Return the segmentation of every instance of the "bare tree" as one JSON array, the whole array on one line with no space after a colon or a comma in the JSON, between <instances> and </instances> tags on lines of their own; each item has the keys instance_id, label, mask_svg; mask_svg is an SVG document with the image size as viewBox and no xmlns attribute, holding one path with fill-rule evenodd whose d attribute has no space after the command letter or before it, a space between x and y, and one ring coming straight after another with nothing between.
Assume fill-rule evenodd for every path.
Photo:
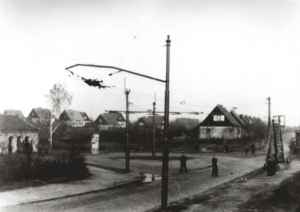
<instances>
[{"instance_id":1,"label":"bare tree","mask_svg":"<svg viewBox=\"0 0 300 212\"><path fill-rule=\"evenodd\" d=\"M53 125L55 118L58 118L62 111L64 109L71 105L73 97L67 90L63 84L59 83L55 83L51 89L50 88L49 93L47 96L51 106L51 110L50 127L50 133L49 137L50 147L52 150L53 140L52 142L53 130Z\"/></svg>"}]
</instances>

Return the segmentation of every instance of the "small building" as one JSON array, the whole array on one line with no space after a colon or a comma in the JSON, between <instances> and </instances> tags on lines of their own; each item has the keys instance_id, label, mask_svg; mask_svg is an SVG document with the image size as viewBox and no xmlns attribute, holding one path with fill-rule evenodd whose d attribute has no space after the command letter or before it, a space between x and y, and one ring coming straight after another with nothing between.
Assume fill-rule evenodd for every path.
<instances>
[{"instance_id":1,"label":"small building","mask_svg":"<svg viewBox=\"0 0 300 212\"><path fill-rule=\"evenodd\" d=\"M33 108L30 112L26 119L27 121L36 127L39 131L39 140L40 140L39 144L42 145L48 146L49 145L50 129L51 111L48 109L39 107L37 108Z\"/></svg>"},{"instance_id":2,"label":"small building","mask_svg":"<svg viewBox=\"0 0 300 212\"><path fill-rule=\"evenodd\" d=\"M0 153L8 153L9 145L10 144L12 148L12 152L16 152L25 139L28 139L32 146L35 153L38 149L39 137L39 130L29 123L15 115L0 115Z\"/></svg>"},{"instance_id":3,"label":"small building","mask_svg":"<svg viewBox=\"0 0 300 212\"><path fill-rule=\"evenodd\" d=\"M241 138L243 133L242 134L243 127L235 117L235 115L227 110L226 108L221 105L217 105L208 115L199 125L199 139L220 139L231 140Z\"/></svg>"},{"instance_id":4,"label":"small building","mask_svg":"<svg viewBox=\"0 0 300 212\"><path fill-rule=\"evenodd\" d=\"M71 126L67 123L60 121L60 122L57 126L53 134L53 148L56 149L63 149L67 150L74 149L80 151L92 152L93 153L97 152L97 147L99 150L99 136L96 131L95 126L93 123L89 123L83 126Z\"/></svg>"},{"instance_id":5,"label":"small building","mask_svg":"<svg viewBox=\"0 0 300 212\"><path fill-rule=\"evenodd\" d=\"M83 127L87 124L92 122L92 121L85 112L78 111L74 110L64 110L61 115L60 114L59 120L65 123L69 126L76 127Z\"/></svg>"},{"instance_id":6,"label":"small building","mask_svg":"<svg viewBox=\"0 0 300 212\"><path fill-rule=\"evenodd\" d=\"M3 115L6 115L17 116L22 119L24 119L25 118L21 110L17 110L7 109L9 110L4 110Z\"/></svg>"},{"instance_id":7,"label":"small building","mask_svg":"<svg viewBox=\"0 0 300 212\"><path fill-rule=\"evenodd\" d=\"M43 125L47 124L49 125L51 117L51 111L49 109L45 108L37 107L39 108L33 108L27 117L28 118L26 119L32 123L36 124L37 126L39 125Z\"/></svg>"},{"instance_id":8,"label":"small building","mask_svg":"<svg viewBox=\"0 0 300 212\"><path fill-rule=\"evenodd\" d=\"M99 115L95 121L95 125L96 125L98 130L106 130L114 128L125 128L126 124L126 122L124 117L121 112L111 111Z\"/></svg>"}]
</instances>

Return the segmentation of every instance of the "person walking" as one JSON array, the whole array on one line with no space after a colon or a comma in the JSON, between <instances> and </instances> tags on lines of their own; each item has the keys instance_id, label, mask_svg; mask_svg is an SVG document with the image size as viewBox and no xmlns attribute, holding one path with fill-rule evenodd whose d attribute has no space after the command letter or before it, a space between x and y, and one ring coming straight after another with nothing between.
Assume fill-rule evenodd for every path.
<instances>
[{"instance_id":1,"label":"person walking","mask_svg":"<svg viewBox=\"0 0 300 212\"><path fill-rule=\"evenodd\" d=\"M252 155L255 155L256 149L255 144L251 144L250 148L251 150Z\"/></svg>"},{"instance_id":2,"label":"person walking","mask_svg":"<svg viewBox=\"0 0 300 212\"><path fill-rule=\"evenodd\" d=\"M180 171L178 172L183 173L187 173L188 172L187 165L187 158L183 153L180 158Z\"/></svg>"},{"instance_id":3,"label":"person walking","mask_svg":"<svg viewBox=\"0 0 300 212\"><path fill-rule=\"evenodd\" d=\"M249 151L249 149L247 145L244 150L245 154L245 156L247 156Z\"/></svg>"},{"instance_id":4,"label":"person walking","mask_svg":"<svg viewBox=\"0 0 300 212\"><path fill-rule=\"evenodd\" d=\"M214 156L213 155L212 162L212 177L218 177L218 159Z\"/></svg>"}]
</instances>

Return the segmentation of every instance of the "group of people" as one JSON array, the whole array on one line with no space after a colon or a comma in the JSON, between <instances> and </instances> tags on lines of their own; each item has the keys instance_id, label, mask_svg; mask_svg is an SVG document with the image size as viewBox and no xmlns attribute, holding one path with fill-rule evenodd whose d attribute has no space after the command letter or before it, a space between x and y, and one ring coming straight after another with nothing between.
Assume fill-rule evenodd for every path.
<instances>
[{"instance_id":1,"label":"group of people","mask_svg":"<svg viewBox=\"0 0 300 212\"><path fill-rule=\"evenodd\" d=\"M29 137L26 136L22 142L20 138L18 138L16 143L17 151L15 152L19 153L23 153L30 154L33 152L33 146L32 141L29 141ZM8 143L8 154L12 154L13 152L13 140L10 136Z\"/></svg>"},{"instance_id":2,"label":"group of people","mask_svg":"<svg viewBox=\"0 0 300 212\"><path fill-rule=\"evenodd\" d=\"M187 165L187 161L188 159L183 153L180 157L180 167L179 172L182 173L186 173L188 172ZM212 177L218 177L219 173L218 172L218 161L217 157L213 156L211 161L212 173L211 172Z\"/></svg>"}]
</instances>

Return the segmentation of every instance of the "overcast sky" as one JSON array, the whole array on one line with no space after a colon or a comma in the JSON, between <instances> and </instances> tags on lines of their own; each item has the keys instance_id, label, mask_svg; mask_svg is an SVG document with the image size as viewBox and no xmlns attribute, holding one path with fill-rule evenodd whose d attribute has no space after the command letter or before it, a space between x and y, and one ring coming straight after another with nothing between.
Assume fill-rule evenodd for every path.
<instances>
[{"instance_id":1,"label":"overcast sky","mask_svg":"<svg viewBox=\"0 0 300 212\"><path fill-rule=\"evenodd\" d=\"M192 0L187 1L165 0L150 1L146 0L97 0L0 0L0 45L1 67L0 90L1 94L0 111L7 109L21 109L26 116L32 107L49 107L45 97L54 82L63 82L74 97L71 108L85 111L94 118L106 109L124 109L124 77L126 77L127 87L131 88L131 108L135 110L150 109L155 92L157 97L158 106L162 111L164 86L156 82L120 74L110 77L106 76L110 71L97 69L79 68L72 70L81 75L103 79L115 88L103 90L88 87L77 79L68 75L64 68L75 63L91 63L118 66L162 78L165 72L165 40L168 33L171 37L171 109L178 111L201 111L207 113L217 104L222 104L229 109L237 107L237 112L266 118L267 111L266 96L272 96L273 114L285 114L289 125L300 125L300 100L298 96L300 59L300 4L295 0Z\"/></svg>"}]
</instances>

